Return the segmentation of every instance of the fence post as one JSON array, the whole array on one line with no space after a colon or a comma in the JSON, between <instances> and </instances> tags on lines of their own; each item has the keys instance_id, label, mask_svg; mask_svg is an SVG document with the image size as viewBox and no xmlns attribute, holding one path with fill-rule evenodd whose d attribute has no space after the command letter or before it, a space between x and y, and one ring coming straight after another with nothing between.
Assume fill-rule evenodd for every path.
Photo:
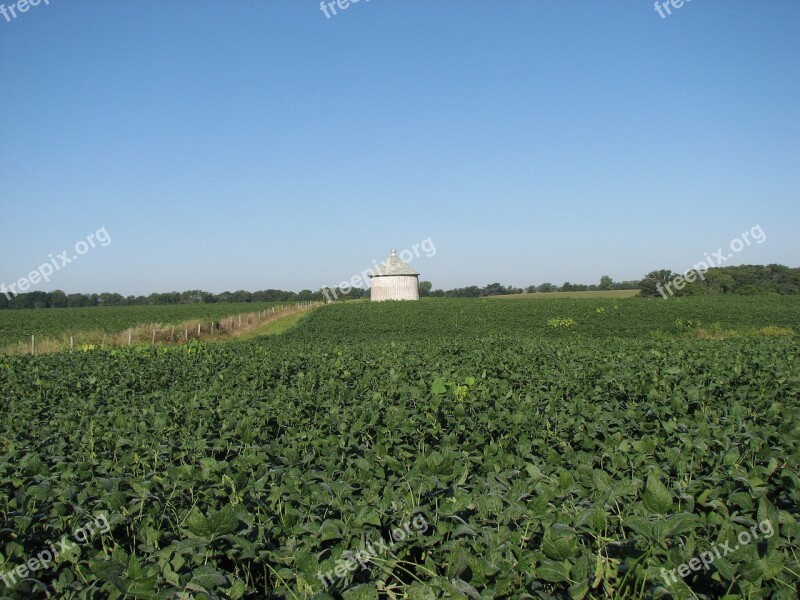
<instances>
[{"instance_id":1,"label":"fence post","mask_svg":"<svg viewBox=\"0 0 800 600\"><path fill-rule=\"evenodd\" d=\"M34 355L35 355L35 334L31 336L31 354Z\"/></svg>"}]
</instances>

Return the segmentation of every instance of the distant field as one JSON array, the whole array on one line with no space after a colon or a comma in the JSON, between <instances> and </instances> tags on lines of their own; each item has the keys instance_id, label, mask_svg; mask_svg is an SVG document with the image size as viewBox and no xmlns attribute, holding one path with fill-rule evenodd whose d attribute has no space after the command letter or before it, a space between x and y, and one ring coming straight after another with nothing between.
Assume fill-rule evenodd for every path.
<instances>
[{"instance_id":1,"label":"distant field","mask_svg":"<svg viewBox=\"0 0 800 600\"><path fill-rule=\"evenodd\" d=\"M440 298L424 299L419 302L344 303L326 306L312 313L286 335L311 340L415 340L421 338L507 336L530 338L620 337L639 338L662 334L683 334L700 327L745 330L770 326L788 328L800 333L800 296L714 296L661 299L657 298L563 298L547 302L533 300L498 303L494 298L472 299ZM553 319L573 319L574 325L568 328L554 327L547 323Z\"/></svg>"},{"instance_id":2,"label":"distant field","mask_svg":"<svg viewBox=\"0 0 800 600\"><path fill-rule=\"evenodd\" d=\"M229 316L257 311L286 303L231 303L137 306L4 310L0 311L0 346L25 340L32 335L54 337L89 331L100 331L106 333L117 333L140 324L159 323L167 325L194 319L218 319Z\"/></svg>"},{"instance_id":3,"label":"distant field","mask_svg":"<svg viewBox=\"0 0 800 600\"><path fill-rule=\"evenodd\" d=\"M410 303L355 301L330 305L314 311L308 318L291 320L281 325L282 332L288 324L298 324L297 330L289 330L289 335L302 338L361 339L388 337L395 339L413 339L417 337L509 335L527 337L608 337L641 337L659 333L680 333L689 328L717 326L726 329L774 326L800 330L800 296L729 296L670 298L631 298L633 290L618 291L537 293L483 298L432 298ZM168 325L195 319L215 320L234 315L254 312L285 303L221 303L207 304L73 308L0 311L0 346L28 340L32 334L49 338L91 332L114 334L142 324L157 323ZM547 321L560 318L573 319L574 325L568 328L553 328ZM517 300L500 309L496 301L499 297Z\"/></svg>"},{"instance_id":4,"label":"distant field","mask_svg":"<svg viewBox=\"0 0 800 600\"><path fill-rule=\"evenodd\" d=\"M638 294L640 290L599 290L595 291L556 292L514 294L493 296L487 297L493 299L548 299L571 298L627 298L634 297Z\"/></svg>"}]
</instances>

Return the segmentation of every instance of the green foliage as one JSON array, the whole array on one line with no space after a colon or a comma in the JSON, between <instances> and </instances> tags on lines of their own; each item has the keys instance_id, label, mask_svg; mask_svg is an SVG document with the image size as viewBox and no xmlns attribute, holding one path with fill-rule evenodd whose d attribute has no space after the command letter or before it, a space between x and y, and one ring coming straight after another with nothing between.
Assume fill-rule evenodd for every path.
<instances>
[{"instance_id":1,"label":"green foliage","mask_svg":"<svg viewBox=\"0 0 800 600\"><path fill-rule=\"evenodd\" d=\"M242 313L257 312L277 305L277 303L231 303L209 304L188 304L70 308L49 310L24 309L0 311L0 347L6 344L27 340L33 335L53 337L91 331L99 331L110 334L118 333L136 325L151 323L173 324L194 319L213 320Z\"/></svg>"},{"instance_id":2,"label":"green foliage","mask_svg":"<svg viewBox=\"0 0 800 600\"><path fill-rule=\"evenodd\" d=\"M658 289L664 289L664 286L668 285L678 274L668 269L651 271L642 279L640 286L640 295L644 297L661 297L662 293ZM663 294L669 294L666 290Z\"/></svg>"},{"instance_id":3,"label":"green foliage","mask_svg":"<svg viewBox=\"0 0 800 600\"><path fill-rule=\"evenodd\" d=\"M769 302L733 304L703 298L673 301L619 300L598 314L598 301L526 302L437 300L415 303L345 304L321 308L284 336L232 344L80 351L42 356L0 357L0 398L7 416L0 424L0 575L8 572L99 513L108 514L109 530L91 537L53 566L3 592L11 598L43 597L42 586L55 598L438 598L642 598L797 597L800 535L800 341L794 336L723 339L650 338L648 331L701 317L709 322L786 324L797 320L797 304ZM392 529L421 514L430 526L393 545L365 567L349 571L326 592L316 573L333 570L344 553L390 537ZM738 545L738 536L767 521L775 530L669 586L662 576L718 544ZM545 323L559 314L572 314L580 325L566 335Z\"/></svg>"},{"instance_id":4,"label":"green foliage","mask_svg":"<svg viewBox=\"0 0 800 600\"><path fill-rule=\"evenodd\" d=\"M84 294L80 293L66 294L59 289L51 292L39 291L16 294L0 295L0 309L24 309L102 307L169 305L180 305L202 303L279 303L314 300L324 300L322 290L315 292L304 290L298 292L270 289L253 292L242 290L215 294L200 290L190 290L182 292L154 293L147 296L132 296L125 297L117 293Z\"/></svg>"},{"instance_id":5,"label":"green foliage","mask_svg":"<svg viewBox=\"0 0 800 600\"><path fill-rule=\"evenodd\" d=\"M578 298L560 298L556 300L455 299L432 298L414 302L349 303L326 306L314 311L287 335L297 340L366 341L382 338L397 340L437 339L445 336L451 338L497 335L532 338L562 338L568 330L547 325L549 320L563 318L566 314L576 322L575 329L583 336L602 339L610 337L635 338L650 338L657 333L680 335L688 331L687 326L677 327L677 322L697 324L717 324L724 329L745 331L753 328L776 327L800 331L800 297L788 296L748 297L730 295L726 296L674 298L667 300L643 298L610 298L606 300Z\"/></svg>"},{"instance_id":6,"label":"green foliage","mask_svg":"<svg viewBox=\"0 0 800 600\"><path fill-rule=\"evenodd\" d=\"M547 324L548 326L555 329L569 329L574 327L576 323L572 318L562 317L558 317L547 320Z\"/></svg>"},{"instance_id":7,"label":"green foliage","mask_svg":"<svg viewBox=\"0 0 800 600\"><path fill-rule=\"evenodd\" d=\"M640 286L642 296L662 297L662 290L668 297L681 296L731 294L751 295L766 294L793 295L800 294L800 268L791 268L781 265L772 264L770 265L744 265L713 268L700 272L695 272L692 276L693 281L681 284L681 290L675 286L665 289L679 274L666 270L654 271L645 276ZM661 291L657 288L661 285Z\"/></svg>"}]
</instances>

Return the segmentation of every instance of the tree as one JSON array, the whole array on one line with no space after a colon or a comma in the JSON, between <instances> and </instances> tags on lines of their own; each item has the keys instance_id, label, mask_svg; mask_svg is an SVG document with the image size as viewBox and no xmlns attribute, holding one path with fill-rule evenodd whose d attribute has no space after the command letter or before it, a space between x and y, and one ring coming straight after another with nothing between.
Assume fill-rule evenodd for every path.
<instances>
[{"instance_id":1,"label":"tree","mask_svg":"<svg viewBox=\"0 0 800 600\"><path fill-rule=\"evenodd\" d=\"M612 290L614 287L613 281L611 277L607 275L601 276L600 282L599 289L604 290Z\"/></svg>"},{"instance_id":2,"label":"tree","mask_svg":"<svg viewBox=\"0 0 800 600\"><path fill-rule=\"evenodd\" d=\"M422 298L430 295L432 287L432 283L429 281L420 281L419 284L419 294Z\"/></svg>"},{"instance_id":3,"label":"tree","mask_svg":"<svg viewBox=\"0 0 800 600\"><path fill-rule=\"evenodd\" d=\"M663 295L658 289L663 289L665 294L670 293L664 289L677 275L668 269L654 270L645 276L641 282L640 288L641 290L640 296L650 296L654 297Z\"/></svg>"},{"instance_id":4,"label":"tree","mask_svg":"<svg viewBox=\"0 0 800 600\"><path fill-rule=\"evenodd\" d=\"M353 287L349 293L349 297L353 299L361 299L367 295L367 290L363 288L359 287Z\"/></svg>"},{"instance_id":5,"label":"tree","mask_svg":"<svg viewBox=\"0 0 800 600\"><path fill-rule=\"evenodd\" d=\"M509 293L508 289L499 283L498 282L489 284L483 288L480 293L481 296L485 296L506 295Z\"/></svg>"},{"instance_id":6,"label":"tree","mask_svg":"<svg viewBox=\"0 0 800 600\"><path fill-rule=\"evenodd\" d=\"M253 294L251 292L244 290L238 290L232 293L232 302L251 302Z\"/></svg>"},{"instance_id":7,"label":"tree","mask_svg":"<svg viewBox=\"0 0 800 600\"><path fill-rule=\"evenodd\" d=\"M90 299L85 294L75 293L67 296L68 307L82 307L91 306Z\"/></svg>"},{"instance_id":8,"label":"tree","mask_svg":"<svg viewBox=\"0 0 800 600\"><path fill-rule=\"evenodd\" d=\"M100 304L103 306L120 306L125 305L125 298L117 293L101 293L100 296Z\"/></svg>"},{"instance_id":9,"label":"tree","mask_svg":"<svg viewBox=\"0 0 800 600\"><path fill-rule=\"evenodd\" d=\"M711 293L730 293L734 291L735 287L734 279L728 269L711 269L704 274L705 282Z\"/></svg>"},{"instance_id":10,"label":"tree","mask_svg":"<svg viewBox=\"0 0 800 600\"><path fill-rule=\"evenodd\" d=\"M184 304L197 303L202 302L201 294L201 290L189 290L180 293L180 302Z\"/></svg>"},{"instance_id":11,"label":"tree","mask_svg":"<svg viewBox=\"0 0 800 600\"><path fill-rule=\"evenodd\" d=\"M68 306L68 299L66 294L61 290L55 290L50 292L48 306L54 308L63 308Z\"/></svg>"}]
</instances>

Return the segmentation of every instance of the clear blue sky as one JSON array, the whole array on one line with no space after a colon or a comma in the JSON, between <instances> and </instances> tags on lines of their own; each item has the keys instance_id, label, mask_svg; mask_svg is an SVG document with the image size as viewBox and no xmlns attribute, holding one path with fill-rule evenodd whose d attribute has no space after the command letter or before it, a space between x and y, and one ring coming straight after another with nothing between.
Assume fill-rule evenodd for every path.
<instances>
[{"instance_id":1,"label":"clear blue sky","mask_svg":"<svg viewBox=\"0 0 800 600\"><path fill-rule=\"evenodd\" d=\"M33 289L134 294L187 289L315 289L340 282L398 250L431 237L437 254L412 263L437 288L483 284L594 283L605 273L617 280L639 278L656 267L682 271L759 224L767 241L746 247L727 264L800 263L800 1L692 0L663 20L648 0L361 1L327 20L317 1L273 0L143 2L50 0L9 21L0 17L0 209L0 281L9 284L103 226L113 241L91 250Z\"/></svg>"}]
</instances>

